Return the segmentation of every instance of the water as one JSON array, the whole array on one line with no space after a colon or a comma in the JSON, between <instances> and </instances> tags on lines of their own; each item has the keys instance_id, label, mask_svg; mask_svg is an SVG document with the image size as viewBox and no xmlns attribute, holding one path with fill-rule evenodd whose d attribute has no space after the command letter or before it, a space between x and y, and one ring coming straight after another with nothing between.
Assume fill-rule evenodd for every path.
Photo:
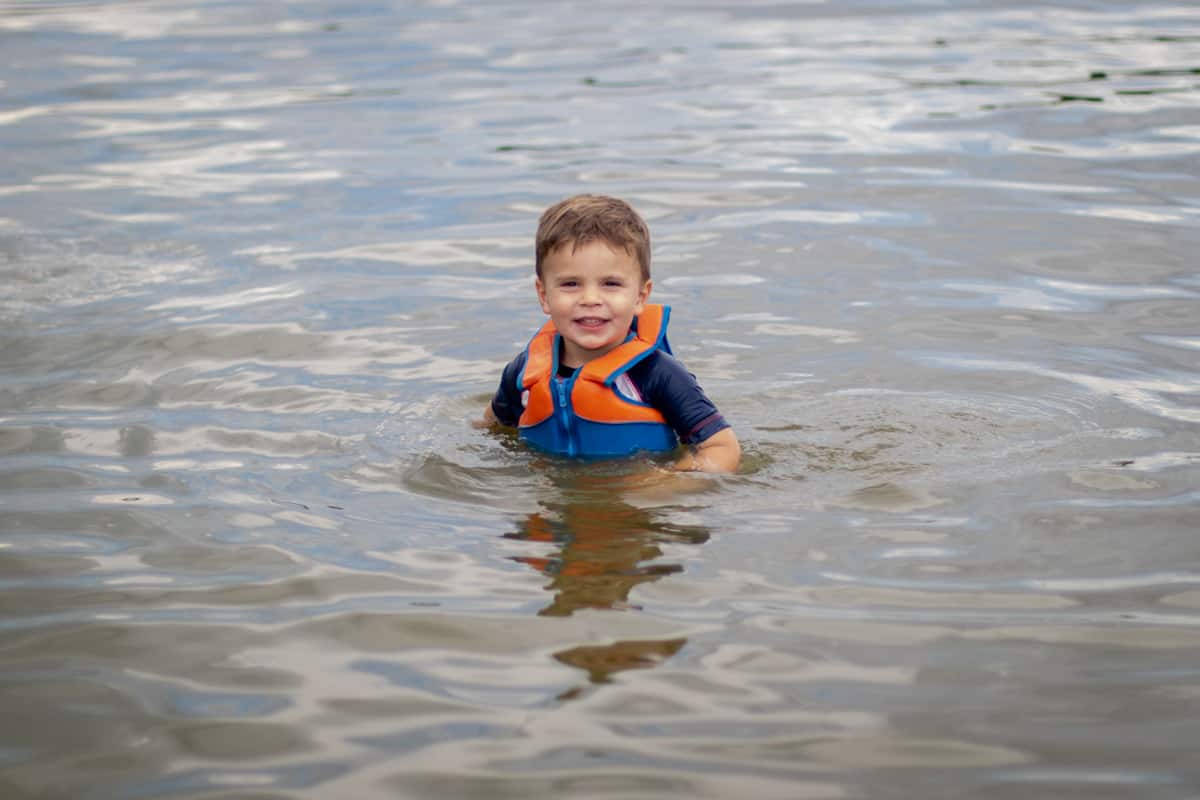
<instances>
[{"instance_id":1,"label":"water","mask_svg":"<svg viewBox=\"0 0 1200 800\"><path fill-rule=\"evenodd\" d=\"M1192 4L1091 2L593 3L145 2L0 3L0 797L9 798L272 798L327 797L1186 798L1200 795L1200 556L1200 271L1200 13ZM546 204L583 189L628 197L653 226L655 300L673 305L672 343L738 430L747 454L740 474L667 486L628 464L583 467L535 458L509 437L471 429L503 366L541 321L531 285L532 229Z\"/></svg>"}]
</instances>

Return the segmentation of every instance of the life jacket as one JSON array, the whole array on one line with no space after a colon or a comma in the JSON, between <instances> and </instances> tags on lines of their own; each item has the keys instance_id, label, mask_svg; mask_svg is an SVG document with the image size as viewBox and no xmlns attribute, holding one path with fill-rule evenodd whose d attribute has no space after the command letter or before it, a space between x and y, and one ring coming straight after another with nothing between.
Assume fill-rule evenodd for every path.
<instances>
[{"instance_id":1,"label":"life jacket","mask_svg":"<svg viewBox=\"0 0 1200 800\"><path fill-rule=\"evenodd\" d=\"M548 321L533 337L526 349L526 362L518 381L523 391L524 409L517 424L521 437L539 449L555 454L576 457L619 457L641 451L664 452L675 449L678 444L676 434L659 411L646 403L620 393L615 386L619 378L635 365L659 349L671 353L666 334L670 310L669 306L647 304L634 320L626 340L608 353L581 366L568 378L558 378L560 337L552 321Z\"/></svg>"}]
</instances>

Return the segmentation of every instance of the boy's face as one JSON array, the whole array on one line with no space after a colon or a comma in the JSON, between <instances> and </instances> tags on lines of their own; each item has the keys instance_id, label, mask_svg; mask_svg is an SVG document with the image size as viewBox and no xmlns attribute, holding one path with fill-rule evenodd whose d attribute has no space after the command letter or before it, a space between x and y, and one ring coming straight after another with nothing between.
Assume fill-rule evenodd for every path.
<instances>
[{"instance_id":1,"label":"boy's face","mask_svg":"<svg viewBox=\"0 0 1200 800\"><path fill-rule=\"evenodd\" d=\"M594 240L574 249L573 242L566 242L543 259L542 277L535 282L542 310L548 314L564 340L564 364L577 367L604 355L622 343L628 334L633 318L641 312L653 286L651 280L642 281L640 267L635 257L623 249L613 247L601 240Z\"/></svg>"}]
</instances>

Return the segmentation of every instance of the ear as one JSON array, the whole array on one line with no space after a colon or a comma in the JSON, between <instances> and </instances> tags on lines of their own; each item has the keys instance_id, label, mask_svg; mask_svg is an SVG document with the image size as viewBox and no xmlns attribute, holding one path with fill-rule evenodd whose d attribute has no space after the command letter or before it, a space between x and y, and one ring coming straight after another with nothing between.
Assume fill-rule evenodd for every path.
<instances>
[{"instance_id":1,"label":"ear","mask_svg":"<svg viewBox=\"0 0 1200 800\"><path fill-rule=\"evenodd\" d=\"M540 277L535 278L535 286L540 305L543 311L546 315L550 315L551 313L544 283Z\"/></svg>"},{"instance_id":2,"label":"ear","mask_svg":"<svg viewBox=\"0 0 1200 800\"><path fill-rule=\"evenodd\" d=\"M641 313L652 291L652 280L646 280L639 291L638 298L635 307L635 315Z\"/></svg>"}]
</instances>

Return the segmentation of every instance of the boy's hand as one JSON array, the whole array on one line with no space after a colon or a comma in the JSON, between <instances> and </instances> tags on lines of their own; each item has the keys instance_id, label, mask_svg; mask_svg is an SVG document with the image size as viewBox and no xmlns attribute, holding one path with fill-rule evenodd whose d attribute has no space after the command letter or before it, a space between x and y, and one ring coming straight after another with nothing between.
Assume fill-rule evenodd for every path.
<instances>
[{"instance_id":1,"label":"boy's hand","mask_svg":"<svg viewBox=\"0 0 1200 800\"><path fill-rule=\"evenodd\" d=\"M740 464L741 450L740 444L732 429L726 428L713 435L679 460L674 466L675 470L688 471L721 472L735 472Z\"/></svg>"},{"instance_id":2,"label":"boy's hand","mask_svg":"<svg viewBox=\"0 0 1200 800\"><path fill-rule=\"evenodd\" d=\"M482 418L470 420L473 428L480 429L490 428L499 422L491 408L490 402L485 408L483 413Z\"/></svg>"}]
</instances>

